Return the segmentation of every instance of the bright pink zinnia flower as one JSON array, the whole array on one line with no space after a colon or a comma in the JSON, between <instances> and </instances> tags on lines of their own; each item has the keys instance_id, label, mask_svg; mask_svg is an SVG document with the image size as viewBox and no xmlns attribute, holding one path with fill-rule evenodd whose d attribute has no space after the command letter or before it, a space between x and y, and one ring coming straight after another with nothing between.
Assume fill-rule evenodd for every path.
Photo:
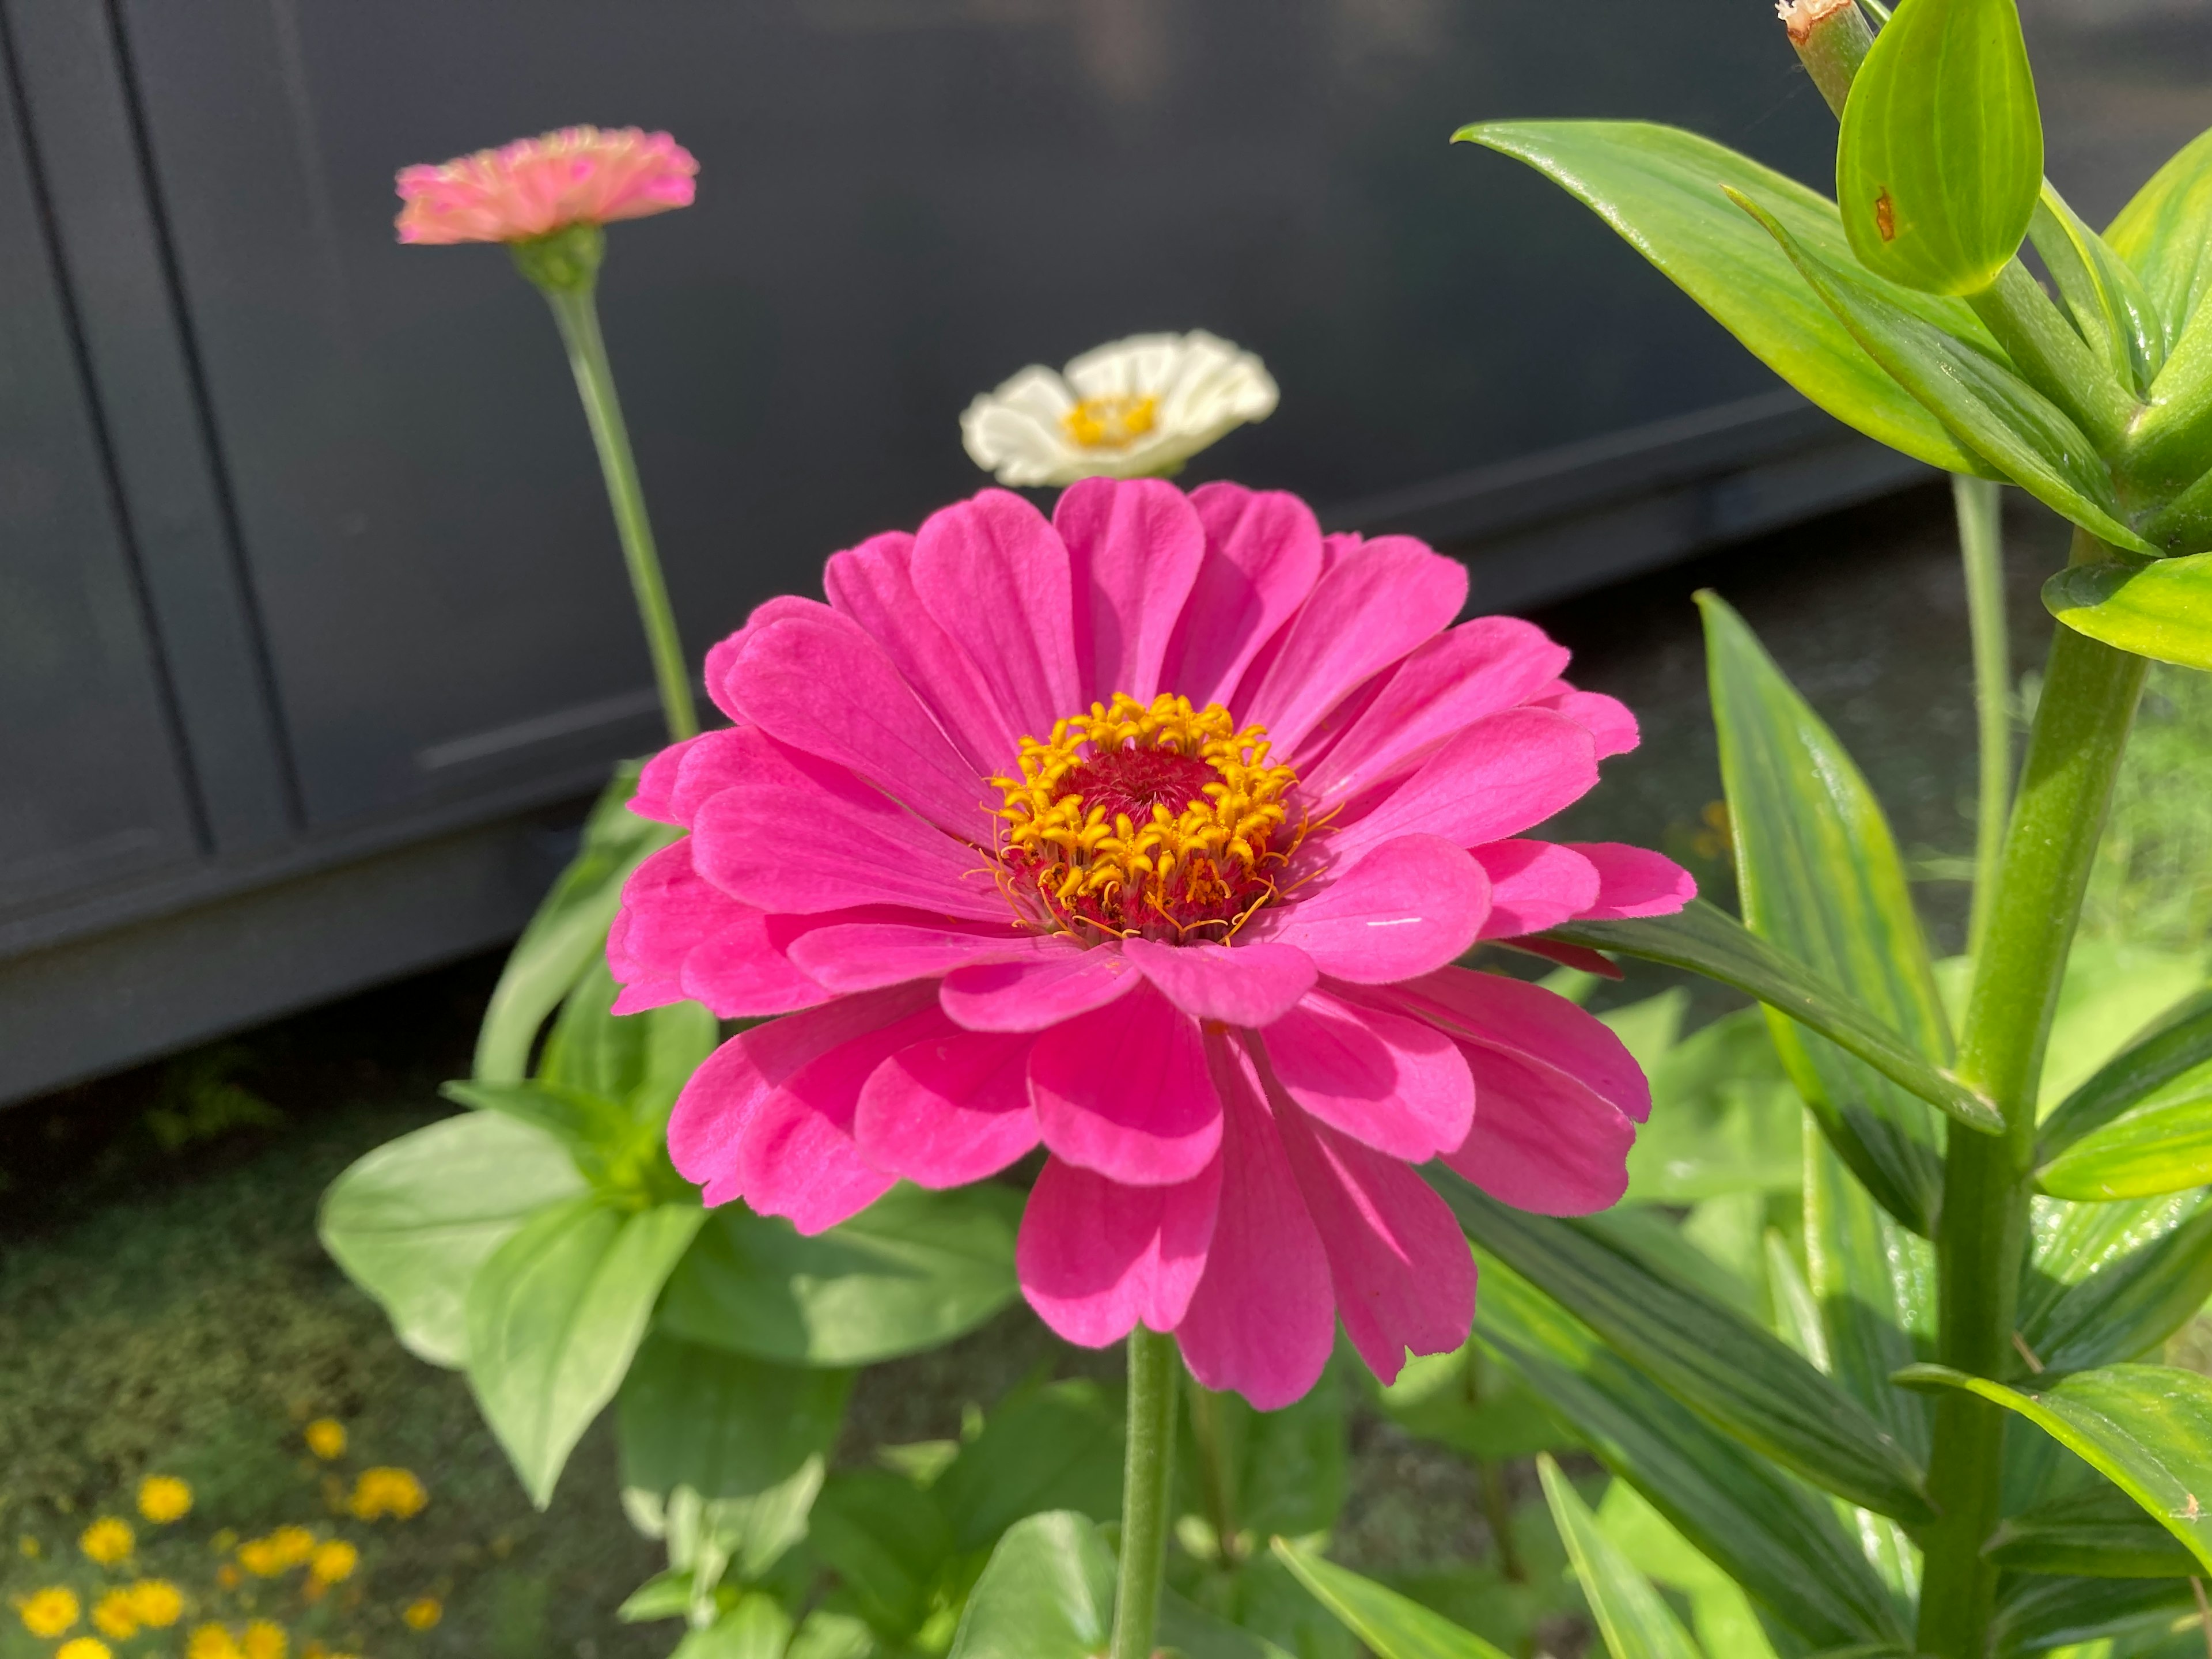
<instances>
[{"instance_id":1,"label":"bright pink zinnia flower","mask_svg":"<svg viewBox=\"0 0 2212 1659\"><path fill-rule=\"evenodd\" d=\"M1615 1201L1649 1089L1633 1060L1602 1024L1540 988L1449 965L1474 945L1585 918L1671 913L1694 892L1688 875L1652 852L1522 837L1594 785L1599 760L1638 741L1627 709L1560 679L1569 653L1527 622L1489 617L1452 627L1468 592L1464 568L1406 537L1324 536L1302 501L1231 485L1091 479L1066 490L1050 522L1018 495L994 489L830 559L827 603L776 598L708 656L708 688L737 725L670 748L647 766L633 807L691 832L636 872L608 946L626 1012L691 996L726 1016L786 1014L725 1044L686 1086L669 1127L673 1158L713 1205L738 1198L811 1234L860 1211L899 1177L940 1188L988 1177L1042 1144L1049 1152L1023 1220L1017 1265L1029 1301L1056 1332L1097 1346L1143 1322L1175 1335L1198 1379L1278 1407L1310 1388L1330 1352L1337 1318L1379 1376L1467 1338L1474 1270L1450 1212L1412 1167L1437 1157L1502 1200L1547 1213L1587 1212Z\"/></svg>"},{"instance_id":2,"label":"bright pink zinnia flower","mask_svg":"<svg viewBox=\"0 0 2212 1659\"><path fill-rule=\"evenodd\" d=\"M688 206L694 201L697 162L667 134L577 125L439 164L410 166L398 173L398 191L405 204L395 221L402 243L514 242L537 238L579 223L603 224Z\"/></svg>"}]
</instances>

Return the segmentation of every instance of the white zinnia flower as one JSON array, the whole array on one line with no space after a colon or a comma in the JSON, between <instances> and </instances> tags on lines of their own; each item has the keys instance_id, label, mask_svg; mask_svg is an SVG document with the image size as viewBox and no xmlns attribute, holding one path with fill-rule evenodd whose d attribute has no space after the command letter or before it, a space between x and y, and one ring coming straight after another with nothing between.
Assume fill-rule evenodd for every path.
<instances>
[{"instance_id":1,"label":"white zinnia flower","mask_svg":"<svg viewBox=\"0 0 2212 1659\"><path fill-rule=\"evenodd\" d=\"M1265 419L1277 407L1278 388L1258 357L1205 331L1139 335L1100 346L1071 361L1061 373L1034 364L971 403L960 421L965 448L975 463L1007 485L1064 485L1086 477L1130 477L1168 474L1239 425Z\"/></svg>"}]
</instances>

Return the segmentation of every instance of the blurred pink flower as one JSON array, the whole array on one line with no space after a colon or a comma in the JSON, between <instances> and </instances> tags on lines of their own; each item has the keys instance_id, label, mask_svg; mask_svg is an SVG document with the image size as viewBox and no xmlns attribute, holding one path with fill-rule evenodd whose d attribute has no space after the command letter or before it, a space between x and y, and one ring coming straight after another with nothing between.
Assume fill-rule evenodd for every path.
<instances>
[{"instance_id":1,"label":"blurred pink flower","mask_svg":"<svg viewBox=\"0 0 2212 1659\"><path fill-rule=\"evenodd\" d=\"M603 224L688 206L694 201L697 162L668 134L577 126L481 151L442 164L410 166L398 174L398 191L404 204L395 222L402 243L513 242L534 239L580 223Z\"/></svg>"},{"instance_id":2,"label":"blurred pink flower","mask_svg":"<svg viewBox=\"0 0 2212 1659\"><path fill-rule=\"evenodd\" d=\"M1378 1376L1466 1340L1475 1290L1470 1253L1446 1206L1412 1167L1437 1157L1502 1200L1547 1213L1587 1212L1615 1201L1649 1086L1621 1043L1596 1019L1537 986L1449 965L1477 941L1533 933L1572 918L1663 915L1692 896L1691 878L1659 854L1618 844L1561 845L1523 836L1595 784L1598 761L1638 741L1627 709L1559 678L1569 654L1528 622L1490 617L1453 626L1468 594L1465 568L1407 537L1324 536L1304 503L1285 494L1091 478L1066 490L1050 522L1019 496L993 489L830 559L826 603L775 598L708 656L708 689L738 725L670 748L647 767L633 809L691 831L635 872L608 945L625 1012L695 997L726 1017L787 1014L726 1042L688 1084L670 1122L672 1154L711 1205L739 1198L812 1234L864 1208L899 1177L938 1188L979 1181L1045 1146L1017 1252L1026 1297L1056 1332L1097 1346L1143 1323L1176 1334L1194 1376L1272 1408L1302 1395L1327 1362L1338 1320Z\"/></svg>"}]
</instances>

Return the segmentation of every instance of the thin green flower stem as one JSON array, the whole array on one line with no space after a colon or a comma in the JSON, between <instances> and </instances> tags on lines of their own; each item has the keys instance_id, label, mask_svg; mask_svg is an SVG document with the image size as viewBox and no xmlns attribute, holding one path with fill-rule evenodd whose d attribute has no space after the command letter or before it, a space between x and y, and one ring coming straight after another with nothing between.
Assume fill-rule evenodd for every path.
<instances>
[{"instance_id":1,"label":"thin green flower stem","mask_svg":"<svg viewBox=\"0 0 2212 1659\"><path fill-rule=\"evenodd\" d=\"M1978 734L1979 764L1975 865L1969 932L1969 954L1978 954L1985 936L2010 802L2011 780L2010 666L2003 582L2001 485L1990 481L1955 474L1952 480L1969 616Z\"/></svg>"},{"instance_id":2,"label":"thin green flower stem","mask_svg":"<svg viewBox=\"0 0 2212 1659\"><path fill-rule=\"evenodd\" d=\"M592 287L587 283L572 289L542 286L561 333L592 435L653 666L661 707L672 741L697 735L700 725L684 649L670 604L626 428L599 325Z\"/></svg>"},{"instance_id":3,"label":"thin green flower stem","mask_svg":"<svg viewBox=\"0 0 2212 1659\"><path fill-rule=\"evenodd\" d=\"M1218 1557L1223 1566L1237 1565L1242 1557L1236 1508L1233 1476L1220 1396L1192 1379L1189 1383L1190 1419L1200 1467L1200 1484L1207 1521L1215 1532Z\"/></svg>"},{"instance_id":4,"label":"thin green flower stem","mask_svg":"<svg viewBox=\"0 0 2212 1659\"><path fill-rule=\"evenodd\" d=\"M1127 1410L1123 1510L1114 1624L1108 1659L1150 1659L1153 1653L1170 1516L1176 1412L1182 1364L1173 1336L1152 1332L1140 1323L1132 1330L1127 1345Z\"/></svg>"},{"instance_id":5,"label":"thin green flower stem","mask_svg":"<svg viewBox=\"0 0 2212 1659\"><path fill-rule=\"evenodd\" d=\"M1951 1133L1936 1243L1940 1291L1938 1358L1972 1375L2006 1379L2022 1364L2012 1342L2027 1243L2036 1097L2049 1027L2094 854L2148 666L2145 661L2062 628L2056 630L2014 809L1998 866L1987 936L1978 958L1956 1068L1961 1079L1996 1101L2007 1118L2002 1135ZM1917 1647L1931 1659L1986 1659L1996 1574L1982 1549L1999 1516L2005 1413L1977 1397L1959 1391L1937 1401L1928 1487L1940 1518L1922 1534L1925 1557ZM2076 532L2074 562L2112 556L2092 538Z\"/></svg>"}]
</instances>

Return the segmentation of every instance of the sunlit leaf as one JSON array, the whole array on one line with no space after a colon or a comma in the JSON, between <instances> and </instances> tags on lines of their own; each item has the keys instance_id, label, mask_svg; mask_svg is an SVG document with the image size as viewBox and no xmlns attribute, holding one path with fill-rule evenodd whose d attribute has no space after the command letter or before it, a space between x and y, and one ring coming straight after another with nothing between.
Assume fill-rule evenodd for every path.
<instances>
[{"instance_id":1,"label":"sunlit leaf","mask_svg":"<svg viewBox=\"0 0 2212 1659\"><path fill-rule=\"evenodd\" d=\"M2049 578L2043 590L2045 605L2059 622L2077 632L2134 654L2198 670L2212 669L2212 552L2136 564L2116 561L2071 565Z\"/></svg>"},{"instance_id":2,"label":"sunlit leaf","mask_svg":"<svg viewBox=\"0 0 2212 1659\"><path fill-rule=\"evenodd\" d=\"M2106 242L2081 220L2046 179L2030 227L2030 238L2051 273L2078 327L2119 381L2140 395L2149 385L2165 360L2166 336L2157 309L2138 276Z\"/></svg>"},{"instance_id":3,"label":"sunlit leaf","mask_svg":"<svg viewBox=\"0 0 2212 1659\"><path fill-rule=\"evenodd\" d=\"M1826 1140L1808 1133L1806 1148L1805 1245L1810 1291L1819 1312L1832 1376L1880 1421L1909 1455L1924 1460L1929 1447L1928 1411L1923 1402L1890 1383L1893 1372L1919 1357L1918 1347L1934 1342L1936 1293L1933 1249L1879 1208L1850 1175Z\"/></svg>"},{"instance_id":4,"label":"sunlit leaf","mask_svg":"<svg viewBox=\"0 0 2212 1659\"><path fill-rule=\"evenodd\" d=\"M2075 1142L2036 1170L2040 1190L2057 1197L2088 1201L2150 1196L2191 1188L2212 1181L2212 1082L2186 1095L2141 1104Z\"/></svg>"},{"instance_id":5,"label":"sunlit leaf","mask_svg":"<svg viewBox=\"0 0 2212 1659\"><path fill-rule=\"evenodd\" d=\"M2107 228L2104 240L2139 276L2159 311L2168 344L2178 340L2212 285L2212 130L2206 131L2166 162Z\"/></svg>"},{"instance_id":6,"label":"sunlit leaf","mask_svg":"<svg viewBox=\"0 0 2212 1659\"><path fill-rule=\"evenodd\" d=\"M2135 1201L2067 1203L2045 1198L2036 1202L2034 1252L2018 1314L2022 1340L2045 1367L2069 1370L2139 1358L2181 1328L2212 1297L2212 1207L2200 1191Z\"/></svg>"},{"instance_id":7,"label":"sunlit leaf","mask_svg":"<svg viewBox=\"0 0 2212 1659\"><path fill-rule=\"evenodd\" d=\"M1612 1659L1705 1659L1698 1648L1651 1583L1597 1526L1593 1515L1548 1455L1539 1458L1539 1471L1545 1494Z\"/></svg>"},{"instance_id":8,"label":"sunlit leaf","mask_svg":"<svg viewBox=\"0 0 2212 1659\"><path fill-rule=\"evenodd\" d=\"M1273 1541L1273 1551L1313 1595L1346 1626L1379 1659L1509 1659L1500 1649L1433 1612L1384 1587L1277 1536Z\"/></svg>"}]
</instances>

